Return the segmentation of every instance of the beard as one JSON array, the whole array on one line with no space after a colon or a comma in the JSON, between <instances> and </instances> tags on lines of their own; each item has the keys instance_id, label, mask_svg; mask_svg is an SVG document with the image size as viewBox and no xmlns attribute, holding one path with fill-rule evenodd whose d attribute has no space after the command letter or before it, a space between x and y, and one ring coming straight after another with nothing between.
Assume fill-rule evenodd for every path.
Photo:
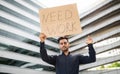
<instances>
[{"instance_id":1,"label":"beard","mask_svg":"<svg viewBox=\"0 0 120 74\"><path fill-rule=\"evenodd\" d=\"M66 47L62 47L62 51L64 52L68 51L68 48Z\"/></svg>"}]
</instances>

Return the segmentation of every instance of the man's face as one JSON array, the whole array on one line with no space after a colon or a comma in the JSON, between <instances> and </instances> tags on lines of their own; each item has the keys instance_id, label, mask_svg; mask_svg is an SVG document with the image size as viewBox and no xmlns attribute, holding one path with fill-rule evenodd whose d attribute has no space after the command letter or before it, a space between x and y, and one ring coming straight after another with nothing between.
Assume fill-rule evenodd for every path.
<instances>
[{"instance_id":1,"label":"man's face","mask_svg":"<svg viewBox=\"0 0 120 74\"><path fill-rule=\"evenodd\" d=\"M63 39L59 41L59 45L60 49L64 52L64 51L68 51L69 46L69 42L65 39Z\"/></svg>"}]
</instances>

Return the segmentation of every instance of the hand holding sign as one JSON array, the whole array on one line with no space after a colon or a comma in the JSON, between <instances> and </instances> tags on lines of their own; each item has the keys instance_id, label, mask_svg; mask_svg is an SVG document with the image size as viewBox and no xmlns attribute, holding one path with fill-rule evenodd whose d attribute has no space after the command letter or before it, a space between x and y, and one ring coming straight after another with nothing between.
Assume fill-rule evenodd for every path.
<instances>
[{"instance_id":1,"label":"hand holding sign","mask_svg":"<svg viewBox=\"0 0 120 74\"><path fill-rule=\"evenodd\" d=\"M46 35L43 33L41 33L39 37L42 43L43 42L44 42L46 38Z\"/></svg>"},{"instance_id":2,"label":"hand holding sign","mask_svg":"<svg viewBox=\"0 0 120 74\"><path fill-rule=\"evenodd\" d=\"M76 4L72 4L68 5L62 6L51 8L41 9L39 14L40 14L41 31L47 35L48 37L61 36L74 34L78 34L81 33L82 30L80 26L80 22L76 6Z\"/></svg>"}]
</instances>

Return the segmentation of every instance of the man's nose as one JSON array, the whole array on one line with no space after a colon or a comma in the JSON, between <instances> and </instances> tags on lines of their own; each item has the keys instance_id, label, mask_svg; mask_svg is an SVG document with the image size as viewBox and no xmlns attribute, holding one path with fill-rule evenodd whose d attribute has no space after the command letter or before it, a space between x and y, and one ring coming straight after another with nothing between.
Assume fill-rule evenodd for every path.
<instances>
[{"instance_id":1,"label":"man's nose","mask_svg":"<svg viewBox=\"0 0 120 74\"><path fill-rule=\"evenodd\" d=\"M65 46L65 44L62 44L62 46Z\"/></svg>"}]
</instances>

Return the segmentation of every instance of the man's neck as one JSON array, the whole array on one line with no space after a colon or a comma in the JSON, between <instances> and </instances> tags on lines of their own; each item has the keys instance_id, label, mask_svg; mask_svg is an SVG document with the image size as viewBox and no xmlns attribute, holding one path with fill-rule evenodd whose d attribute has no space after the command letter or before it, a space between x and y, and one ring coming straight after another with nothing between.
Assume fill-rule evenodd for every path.
<instances>
[{"instance_id":1,"label":"man's neck","mask_svg":"<svg viewBox=\"0 0 120 74\"><path fill-rule=\"evenodd\" d=\"M68 54L69 56L69 51L64 51L63 53L67 56Z\"/></svg>"}]
</instances>

